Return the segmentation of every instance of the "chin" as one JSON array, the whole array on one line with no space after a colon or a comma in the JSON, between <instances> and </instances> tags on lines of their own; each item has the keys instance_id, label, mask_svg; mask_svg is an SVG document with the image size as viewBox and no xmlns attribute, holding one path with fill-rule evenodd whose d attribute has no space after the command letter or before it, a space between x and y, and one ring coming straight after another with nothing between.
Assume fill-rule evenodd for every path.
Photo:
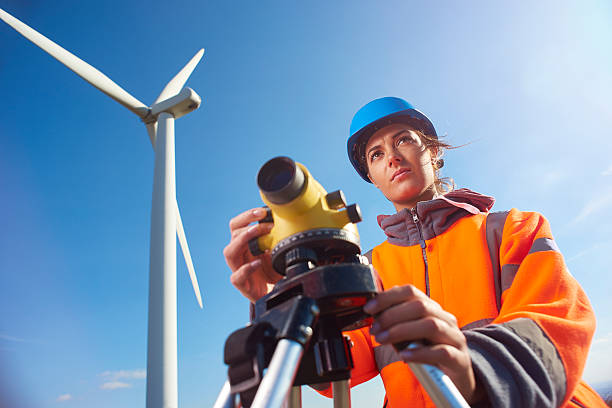
<instances>
[{"instance_id":1,"label":"chin","mask_svg":"<svg viewBox=\"0 0 612 408\"><path fill-rule=\"evenodd\" d=\"M391 194L387 195L387 198L391 201L395 203L408 203L413 202L423 196L428 190L428 188L424 186L405 185L396 186L391 189Z\"/></svg>"},{"instance_id":2,"label":"chin","mask_svg":"<svg viewBox=\"0 0 612 408\"><path fill-rule=\"evenodd\" d=\"M417 200L420 195L420 192L416 191L404 191L400 192L394 191L392 195L391 193L387 198L394 203L407 203L412 202L415 200Z\"/></svg>"}]
</instances>

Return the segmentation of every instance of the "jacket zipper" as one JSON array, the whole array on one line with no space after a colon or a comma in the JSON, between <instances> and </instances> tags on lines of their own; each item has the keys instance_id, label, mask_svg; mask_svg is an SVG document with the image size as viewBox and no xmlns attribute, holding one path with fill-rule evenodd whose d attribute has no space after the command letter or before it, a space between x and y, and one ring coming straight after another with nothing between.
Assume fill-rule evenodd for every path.
<instances>
[{"instance_id":1,"label":"jacket zipper","mask_svg":"<svg viewBox=\"0 0 612 408\"><path fill-rule=\"evenodd\" d=\"M426 252L426 243L423 237L421 227L417 213L415 207L409 210L411 211L413 221L417 228L419 235L419 241L422 251L422 255L424 263L425 269L425 277L426 295L430 298L429 278L428 273L428 264Z\"/></svg>"}]
</instances>

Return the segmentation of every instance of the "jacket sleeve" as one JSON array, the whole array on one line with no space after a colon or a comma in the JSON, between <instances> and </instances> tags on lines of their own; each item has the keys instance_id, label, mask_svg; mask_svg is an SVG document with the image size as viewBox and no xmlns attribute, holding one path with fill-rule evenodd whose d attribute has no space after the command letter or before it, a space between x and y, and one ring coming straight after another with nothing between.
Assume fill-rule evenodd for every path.
<instances>
[{"instance_id":1,"label":"jacket sleeve","mask_svg":"<svg viewBox=\"0 0 612 408\"><path fill-rule=\"evenodd\" d=\"M478 380L488 395L489 404L496 407L556 407L566 405L581 377L595 325L594 313L584 292L569 272L553 238L547 221L541 214L524 212L514 209L506 213L494 213L487 216L487 242L492 255L493 271L497 274L495 287L499 298L499 314L490 325L465 331L474 370Z\"/></svg>"}]
</instances>

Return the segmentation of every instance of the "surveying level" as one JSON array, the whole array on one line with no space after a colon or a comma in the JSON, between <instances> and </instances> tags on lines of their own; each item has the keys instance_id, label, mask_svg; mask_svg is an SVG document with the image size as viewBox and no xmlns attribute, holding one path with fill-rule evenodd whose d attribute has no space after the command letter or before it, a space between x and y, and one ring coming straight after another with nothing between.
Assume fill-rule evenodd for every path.
<instances>
[{"instance_id":1,"label":"surveying level","mask_svg":"<svg viewBox=\"0 0 612 408\"><path fill-rule=\"evenodd\" d=\"M249 247L254 255L270 249L273 267L283 277L270 292L255 302L251 324L231 334L225 342L224 360L228 367L228 378L215 404L214 408L235 408L238 397L242 407L275 408L287 404L291 407L301 407L300 385L327 386L332 383L335 407L350 407L349 379L353 365L350 340L341 332L369 326L373 318L362 310L366 302L376 296L378 289L373 268L361 253L356 223L362 220L359 208L356 204L347 207L342 191L327 193L304 166L286 157L278 157L269 161L260 169L257 179L262 198L268 207L268 216L261 222L273 222L274 226L270 233L250 242ZM468 406L448 377L435 367L410 363L412 370L439 408L463 408Z\"/></svg>"}]
</instances>

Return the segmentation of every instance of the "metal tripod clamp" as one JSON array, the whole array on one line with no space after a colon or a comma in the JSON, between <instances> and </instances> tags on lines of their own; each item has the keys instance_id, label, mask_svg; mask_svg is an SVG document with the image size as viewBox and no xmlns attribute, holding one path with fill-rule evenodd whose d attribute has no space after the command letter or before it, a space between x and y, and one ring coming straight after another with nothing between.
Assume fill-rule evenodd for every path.
<instances>
[{"instance_id":1,"label":"metal tripod clamp","mask_svg":"<svg viewBox=\"0 0 612 408\"><path fill-rule=\"evenodd\" d=\"M313 327L318 320L319 309L314 299L299 295L287 301L275 309L271 317L274 324L264 320L252 324L231 334L226 341L224 361L229 365L228 374L230 389L225 391L225 396L219 401L220 407L233 395L240 394L242 407L257 406L273 407L278 396L285 397L295 378L304 350L313 334ZM263 399L265 405L251 405Z\"/></svg>"},{"instance_id":2,"label":"metal tripod clamp","mask_svg":"<svg viewBox=\"0 0 612 408\"><path fill-rule=\"evenodd\" d=\"M277 344L275 351L266 374L260 384L251 408L281 408L286 399L293 384L305 348L313 333L312 328L319 315L319 309L315 301L309 298L298 296L291 311L291 317L287 319L286 323L279 334L280 339Z\"/></svg>"}]
</instances>

